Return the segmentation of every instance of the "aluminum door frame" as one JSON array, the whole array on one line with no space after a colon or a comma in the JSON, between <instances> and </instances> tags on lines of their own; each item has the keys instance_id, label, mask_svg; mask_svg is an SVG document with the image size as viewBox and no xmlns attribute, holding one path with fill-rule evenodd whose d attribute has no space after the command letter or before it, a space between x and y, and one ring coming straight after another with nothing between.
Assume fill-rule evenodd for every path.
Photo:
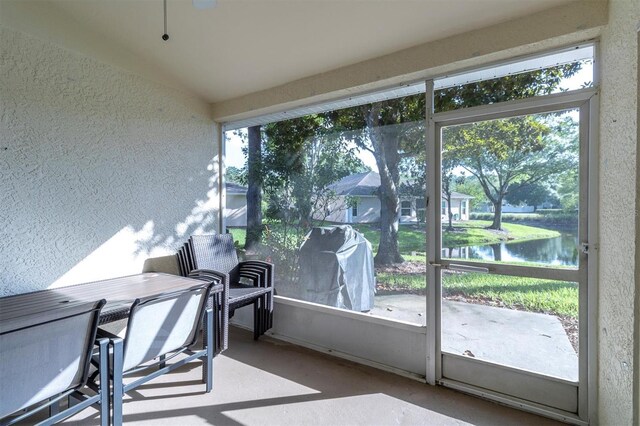
<instances>
[{"instance_id":1,"label":"aluminum door frame","mask_svg":"<svg viewBox=\"0 0 640 426\"><path fill-rule=\"evenodd\" d=\"M426 81L427 110L426 115L428 189L427 187L427 228L437 230L428 240L427 255L428 266L427 299L427 383L447 386L571 423L586 424L593 413L596 385L596 348L595 320L597 313L596 292L598 235L597 230L598 202L597 139L598 90L593 88L469 108L439 113L433 112L433 81ZM456 380L451 380L443 377L443 355L441 349L441 268L451 262L441 260L441 217L439 213L441 200L441 151L440 128L447 126L524 115L557 111L566 109L579 109L580 192L579 235L581 244L586 244L591 258L587 261L587 254L582 252L578 270L557 270L541 267L526 267L511 265L490 265L493 273L526 276L537 278L555 278L579 283L579 380L577 388L577 413L571 413L531 402L522 398L490 391ZM514 369L473 359L474 364L486 364L486 370L497 368L511 373ZM452 263L478 267L478 262L456 261ZM526 372L545 380L546 376ZM455 361L465 363L464 359Z\"/></svg>"}]
</instances>

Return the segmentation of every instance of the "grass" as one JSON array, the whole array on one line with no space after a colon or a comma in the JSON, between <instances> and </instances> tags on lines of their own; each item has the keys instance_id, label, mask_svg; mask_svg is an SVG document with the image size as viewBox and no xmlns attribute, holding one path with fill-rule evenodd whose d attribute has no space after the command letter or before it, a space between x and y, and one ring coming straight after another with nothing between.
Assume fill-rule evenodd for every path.
<instances>
[{"instance_id":1,"label":"grass","mask_svg":"<svg viewBox=\"0 0 640 426\"><path fill-rule=\"evenodd\" d=\"M244 247L245 243L246 233L246 229L242 228L228 228L229 232L233 235L233 239L236 244L237 247Z\"/></svg>"},{"instance_id":2,"label":"grass","mask_svg":"<svg viewBox=\"0 0 640 426\"><path fill-rule=\"evenodd\" d=\"M574 318L578 318L578 287L576 283L520 277L471 273L455 273L451 274L443 274L443 296L461 296L465 298L480 301L484 300L498 303L507 308L552 314Z\"/></svg>"},{"instance_id":3,"label":"grass","mask_svg":"<svg viewBox=\"0 0 640 426\"><path fill-rule=\"evenodd\" d=\"M471 273L445 273L442 280L443 292L443 297L460 297L464 300L503 307L563 316L576 319L578 315L578 287L576 283L520 277ZM377 274L378 284L384 288L392 288L399 291L424 294L426 287L425 275L420 273L399 275L382 272Z\"/></svg>"},{"instance_id":4,"label":"grass","mask_svg":"<svg viewBox=\"0 0 640 426\"><path fill-rule=\"evenodd\" d=\"M467 221L463 222L455 222L454 231L443 231L443 247L458 247L493 244L505 241L522 241L557 237L561 234L556 231L517 224L503 223L503 231L497 231L486 229L492 223L489 221ZM426 252L426 231L414 225L401 225L398 234L398 241L400 252L403 256L412 252ZM352 225L368 239L375 249L379 243L379 230L377 225L365 224Z\"/></svg>"},{"instance_id":5,"label":"grass","mask_svg":"<svg viewBox=\"0 0 640 426\"><path fill-rule=\"evenodd\" d=\"M466 300L515 309L546 313L574 318L578 316L578 289L575 283L519 277L470 273L444 273L443 278L443 294L447 297L460 297ZM503 223L504 231L495 231L486 229L492 222L475 220L455 223L455 231L443 231L443 246L452 247L492 244L504 241L521 241L557 237L559 233L551 230L510 223ZM399 231L399 247L405 261L426 263L426 231L414 225L401 225ZM377 281L382 287L398 291L424 293L426 286L425 273L397 273L377 272ZM379 243L379 230L377 224L358 224L353 226L370 241L375 253ZM229 229L235 241L242 247L245 240L245 230L239 228ZM276 230L277 226L270 225L270 230Z\"/></svg>"}]
</instances>

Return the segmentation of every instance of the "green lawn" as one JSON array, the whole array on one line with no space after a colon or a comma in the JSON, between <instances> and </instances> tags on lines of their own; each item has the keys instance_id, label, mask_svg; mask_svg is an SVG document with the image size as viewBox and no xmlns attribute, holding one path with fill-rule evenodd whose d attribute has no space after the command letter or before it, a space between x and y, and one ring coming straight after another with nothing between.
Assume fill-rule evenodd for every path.
<instances>
[{"instance_id":1,"label":"green lawn","mask_svg":"<svg viewBox=\"0 0 640 426\"><path fill-rule=\"evenodd\" d=\"M497 302L504 307L564 316L578 318L578 284L569 282L509 276L471 273L454 273L452 274L443 274L443 293L445 297L458 295L478 301L488 300L493 302Z\"/></svg>"},{"instance_id":2,"label":"green lawn","mask_svg":"<svg viewBox=\"0 0 640 426\"><path fill-rule=\"evenodd\" d=\"M556 231L516 224L503 223L504 231L495 231L487 229L491 221L467 221L454 223L454 231L443 231L443 247L459 247L477 245L495 244L504 241L521 241L556 237L561 234ZM423 225L401 225L399 229L399 246L401 254L408 260L424 261L426 250L426 232ZM379 229L377 224L354 224L353 227L364 235L367 240L371 242L374 251L376 251L379 243ZM245 230L240 228L234 228L229 230L240 246L244 246L245 238ZM267 225L273 229L275 225Z\"/></svg>"},{"instance_id":3,"label":"green lawn","mask_svg":"<svg viewBox=\"0 0 640 426\"><path fill-rule=\"evenodd\" d=\"M443 295L451 297L460 296L470 301L480 302L517 309L554 314L576 318L578 313L578 291L576 283L489 274L463 273L443 274ZM468 221L454 223L454 231L443 231L443 245L449 247L491 244L503 241L521 241L555 237L560 235L557 231L510 223L503 223L504 231L494 231L485 229L490 225L490 221ZM426 234L423 225L401 225L399 231L399 243L400 251L406 261L425 264L426 260ZM425 289L425 272L419 273L395 273L377 272L377 282L385 288L400 291L424 293ZM379 230L376 224L352 225L370 241L375 252L379 243ZM229 230L239 245L243 247L245 239L245 230L237 228ZM271 230L278 229L276 225L269 225Z\"/></svg>"},{"instance_id":4,"label":"green lawn","mask_svg":"<svg viewBox=\"0 0 640 426\"><path fill-rule=\"evenodd\" d=\"M574 318L578 317L578 287L576 283L569 282L489 274L467 273L444 273L442 283L444 297L452 297L461 296L464 300L481 302L509 308L564 316ZM426 286L425 274L401 274L377 273L377 283L384 288L392 288L398 291L419 293L424 294Z\"/></svg>"},{"instance_id":5,"label":"green lawn","mask_svg":"<svg viewBox=\"0 0 640 426\"><path fill-rule=\"evenodd\" d=\"M460 247L478 245L494 244L503 241L522 241L557 237L561 234L556 231L517 224L503 223L504 231L496 231L485 229L492 223L489 221L467 221L454 223L454 231L443 231L443 247ZM402 255L409 255L413 252L426 252L426 232L423 225L401 225L399 229L399 247ZM363 234L371 243L375 250L379 243L379 230L376 225L366 224L354 224L353 227Z\"/></svg>"},{"instance_id":6,"label":"green lawn","mask_svg":"<svg viewBox=\"0 0 640 426\"><path fill-rule=\"evenodd\" d=\"M236 246L239 247L244 247L246 234L246 229L242 228L230 228L229 231L233 236L233 240L236 242Z\"/></svg>"}]
</instances>

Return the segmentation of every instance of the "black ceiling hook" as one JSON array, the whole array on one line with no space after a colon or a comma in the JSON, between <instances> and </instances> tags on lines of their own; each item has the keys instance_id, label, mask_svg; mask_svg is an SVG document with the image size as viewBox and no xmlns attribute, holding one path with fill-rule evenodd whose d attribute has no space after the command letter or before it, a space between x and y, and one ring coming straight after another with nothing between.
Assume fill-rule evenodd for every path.
<instances>
[{"instance_id":1,"label":"black ceiling hook","mask_svg":"<svg viewBox=\"0 0 640 426\"><path fill-rule=\"evenodd\" d=\"M167 0L163 0L164 10L164 32L162 36L162 40L166 41L169 40L169 36L167 30Z\"/></svg>"}]
</instances>

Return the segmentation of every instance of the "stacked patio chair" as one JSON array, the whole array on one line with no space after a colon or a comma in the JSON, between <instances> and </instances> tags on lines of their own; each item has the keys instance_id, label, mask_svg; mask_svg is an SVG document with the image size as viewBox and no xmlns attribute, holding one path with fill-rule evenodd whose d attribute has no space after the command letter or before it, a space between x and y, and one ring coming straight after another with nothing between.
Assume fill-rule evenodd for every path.
<instances>
[{"instance_id":1,"label":"stacked patio chair","mask_svg":"<svg viewBox=\"0 0 640 426\"><path fill-rule=\"evenodd\" d=\"M214 356L213 345L214 330L206 325L211 324L213 317L212 309L207 309L207 301L214 283L204 282L188 289L137 300L132 304L126 327L116 335L102 328L98 329L98 335L109 339L112 346L112 368L110 375L112 390L113 425L121 425L124 394L149 381L196 359L201 359L203 363L203 380L206 385L206 393L210 392L213 385L212 361ZM199 350L195 349L199 329L204 320L204 333L205 347ZM123 378L130 375L137 375L133 381L124 384ZM142 377L138 377L141 371L148 371L153 368L152 372ZM169 364L167 363L180 354L188 354Z\"/></svg>"},{"instance_id":2,"label":"stacked patio chair","mask_svg":"<svg viewBox=\"0 0 640 426\"><path fill-rule=\"evenodd\" d=\"M274 270L272 263L255 260L239 262L231 234L216 234L214 235L193 235L178 253L178 259L182 275L216 280L224 285L228 297L222 296L220 311L223 317L220 323L224 329L220 335L224 338L221 344L224 350L227 346L226 319L228 311L228 318L232 317L236 309L249 305L253 305L254 315L254 340L272 327L273 318Z\"/></svg>"},{"instance_id":3,"label":"stacked patio chair","mask_svg":"<svg viewBox=\"0 0 640 426\"><path fill-rule=\"evenodd\" d=\"M101 300L96 302L70 302L59 308L25 315L0 323L0 420L0 424L9 425L20 422L36 413L48 409L50 415L40 424L54 424L93 405L98 406L102 425L106 426L109 421L109 392L107 371L108 339L96 339L100 311L105 302ZM88 383L92 352L97 342L98 348L96 359L99 369L99 383ZM61 410L60 403L65 398L69 399L68 407ZM94 394L85 393L87 387L93 388Z\"/></svg>"}]
</instances>

